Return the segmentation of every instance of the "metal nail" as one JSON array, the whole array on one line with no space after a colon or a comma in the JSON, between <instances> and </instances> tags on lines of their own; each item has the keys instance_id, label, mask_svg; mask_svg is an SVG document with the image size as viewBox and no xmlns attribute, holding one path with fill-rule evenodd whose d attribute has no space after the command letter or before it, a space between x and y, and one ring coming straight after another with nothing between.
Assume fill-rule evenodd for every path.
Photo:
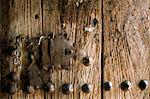
<instances>
[{"instance_id":1,"label":"metal nail","mask_svg":"<svg viewBox=\"0 0 150 99\"><path fill-rule=\"evenodd\" d=\"M86 58L85 56L82 60L82 61L85 66L89 66L90 64L90 59L88 56Z\"/></svg>"},{"instance_id":2,"label":"metal nail","mask_svg":"<svg viewBox=\"0 0 150 99\"><path fill-rule=\"evenodd\" d=\"M112 88L112 83L110 82L105 82L104 84L104 88L107 92L108 91Z\"/></svg>"},{"instance_id":3,"label":"metal nail","mask_svg":"<svg viewBox=\"0 0 150 99\"><path fill-rule=\"evenodd\" d=\"M86 66L89 66L90 64L90 62L89 57L84 57L82 61L84 62L82 63Z\"/></svg>"},{"instance_id":4,"label":"metal nail","mask_svg":"<svg viewBox=\"0 0 150 99\"><path fill-rule=\"evenodd\" d=\"M10 94L14 94L18 91L17 84L15 83L9 83L8 87L7 85L8 89L8 93Z\"/></svg>"},{"instance_id":5,"label":"metal nail","mask_svg":"<svg viewBox=\"0 0 150 99\"><path fill-rule=\"evenodd\" d=\"M26 85L25 92L28 94L33 94L34 92L34 87L31 85Z\"/></svg>"},{"instance_id":6,"label":"metal nail","mask_svg":"<svg viewBox=\"0 0 150 99\"><path fill-rule=\"evenodd\" d=\"M73 53L73 51L71 49L67 48L65 48L64 51L65 55L69 55Z\"/></svg>"},{"instance_id":7,"label":"metal nail","mask_svg":"<svg viewBox=\"0 0 150 99\"><path fill-rule=\"evenodd\" d=\"M73 85L68 83L62 85L62 90L64 94L68 95L72 93L73 91Z\"/></svg>"},{"instance_id":8,"label":"metal nail","mask_svg":"<svg viewBox=\"0 0 150 99\"><path fill-rule=\"evenodd\" d=\"M92 21L92 26L95 27L97 25L98 21L95 17Z\"/></svg>"},{"instance_id":9,"label":"metal nail","mask_svg":"<svg viewBox=\"0 0 150 99\"><path fill-rule=\"evenodd\" d=\"M49 83L45 84L44 89L47 93L48 92L53 93L55 90L54 84L51 83L51 82L47 82Z\"/></svg>"},{"instance_id":10,"label":"metal nail","mask_svg":"<svg viewBox=\"0 0 150 99\"><path fill-rule=\"evenodd\" d=\"M121 83L121 89L125 91L126 91L131 89L131 85L130 81L126 81L128 80L124 81Z\"/></svg>"},{"instance_id":11,"label":"metal nail","mask_svg":"<svg viewBox=\"0 0 150 99\"><path fill-rule=\"evenodd\" d=\"M82 85L82 91L86 93L90 93L92 90L92 85L90 84L86 84Z\"/></svg>"},{"instance_id":12,"label":"metal nail","mask_svg":"<svg viewBox=\"0 0 150 99\"><path fill-rule=\"evenodd\" d=\"M138 85L141 90L147 89L148 87L148 81L146 80L141 80Z\"/></svg>"},{"instance_id":13,"label":"metal nail","mask_svg":"<svg viewBox=\"0 0 150 99\"><path fill-rule=\"evenodd\" d=\"M9 79L14 82L18 81L19 79L19 74L16 72L11 72L9 75Z\"/></svg>"}]
</instances>

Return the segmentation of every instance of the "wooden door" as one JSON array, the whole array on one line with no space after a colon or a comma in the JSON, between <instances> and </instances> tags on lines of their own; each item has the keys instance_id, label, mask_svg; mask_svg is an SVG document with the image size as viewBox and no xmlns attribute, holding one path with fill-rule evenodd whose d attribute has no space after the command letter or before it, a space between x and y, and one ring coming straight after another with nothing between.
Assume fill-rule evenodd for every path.
<instances>
[{"instance_id":1,"label":"wooden door","mask_svg":"<svg viewBox=\"0 0 150 99\"><path fill-rule=\"evenodd\" d=\"M150 28L149 30L150 22L150 0L0 0L0 57L1 61L0 70L0 99L8 99L6 98L15 99L135 99L149 99L150 95L150 89L148 84L150 79L149 67L150 63ZM17 91L13 94L9 94L7 87L5 89L5 85L14 83L8 76L13 71L17 72L22 78L22 73L30 77L17 79ZM40 61L33 65L34 61L29 59L25 41L30 41L30 45L34 43L35 48L32 52L40 52ZM54 93L46 92L43 86L49 82L53 84L55 89ZM67 95L63 93L62 85L67 84L72 85L71 93ZM24 85L25 87L27 82L34 87L34 92L30 94L24 91ZM18 68L14 63L14 58L19 57L21 64L21 68ZM17 48L21 50L21 56L15 56L14 53ZM16 37L20 36L18 45L16 47ZM85 83L90 86L86 86L85 90L81 89ZM36 80L38 71L41 75ZM35 87L36 84L42 85L39 88ZM30 57L33 56L38 54L33 53ZM43 36L45 39L40 40ZM44 43L45 40L49 42ZM39 41L41 45L38 45ZM68 49L72 49L69 52ZM49 65L43 65L48 63ZM31 75L29 75L31 71ZM33 67L35 68L28 68Z\"/></svg>"},{"instance_id":2,"label":"wooden door","mask_svg":"<svg viewBox=\"0 0 150 99\"><path fill-rule=\"evenodd\" d=\"M101 25L101 0L1 0L0 5L1 9L0 13L1 19L0 25L1 27L0 31L1 39L1 80L2 84L0 98L5 99L9 98L12 99L75 99L97 99L101 96L101 92L100 88L101 84L101 53ZM25 41L31 40L30 45L34 43L33 47L39 45L33 41L37 41L41 36L43 36L50 41L52 41L50 46L46 45L48 43L41 43L40 47L45 46L42 50L42 54L40 64L46 61L50 62L51 66L50 70L44 70L43 68L38 70L35 66L33 58L31 63L30 61L26 51ZM44 72L43 79L49 79L42 84L50 82L54 84L55 89L54 93L46 92L40 86L40 88L36 86L37 89L34 89L34 93L30 94L25 93L23 90L24 85L28 78L29 85L30 83L33 89L35 83L40 83L41 79L36 77L39 76L35 74L39 72ZM23 73L28 73L30 69L33 71L35 76L20 79L17 82L17 90L14 94L10 94L6 91L11 89L5 89L4 85L8 83L9 84L15 83L6 78L12 71L18 72L20 76ZM16 49L18 48L21 50L21 54L20 59L21 65L19 68L13 63L15 58L18 57L13 54L15 45L17 40L15 39L20 35L18 45ZM62 91L62 85L67 83L72 84L72 88L73 92L69 95L65 95ZM67 46L73 50L73 55L70 50L71 56L67 55L65 56L63 51ZM87 92L82 91L82 87L85 84L89 84L90 86L86 86ZM48 57L49 52L52 54ZM7 90L3 93L3 89ZM4 83L2 83L6 80L9 80ZM25 71L27 68L28 72ZM35 49L33 53L37 50ZM48 49L45 48L49 47ZM12 50L9 49L12 48Z\"/></svg>"}]
</instances>

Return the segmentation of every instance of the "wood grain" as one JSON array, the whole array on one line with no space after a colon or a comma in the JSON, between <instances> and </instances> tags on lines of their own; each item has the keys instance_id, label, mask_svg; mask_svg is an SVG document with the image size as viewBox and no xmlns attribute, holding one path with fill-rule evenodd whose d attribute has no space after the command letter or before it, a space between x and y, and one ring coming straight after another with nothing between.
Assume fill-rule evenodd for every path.
<instances>
[{"instance_id":1,"label":"wood grain","mask_svg":"<svg viewBox=\"0 0 150 99\"><path fill-rule=\"evenodd\" d=\"M92 13L90 12L96 8L97 13L94 13L99 21L98 27L96 32L100 35L101 29L101 24L100 22L101 16L99 16L101 12L100 13L98 9L96 5L95 4L95 8L87 8L85 11L82 6L83 5L87 2L83 2L79 8L76 7L76 1L74 0L69 1L67 0L60 1L56 0L43 0L43 31L44 33L51 32L55 34L53 35L56 35L60 33L67 33L67 35L71 44L76 44L78 48L77 51L82 50L85 46L81 44L85 42L86 41L80 41L82 38L84 32L83 31L83 27L85 26L89 26L90 20L91 19L87 20L89 19ZM93 62L94 64L89 67L85 67L81 64L79 60L75 62L75 65L73 65L70 71L64 70L60 71L56 71L52 73L51 78L52 82L55 84L56 90L54 94L48 94L49 98L51 95L53 99L72 99L74 98L81 99L85 98L90 99L95 96L95 99L98 99L100 96L100 64L96 58L99 58L99 55L96 55L96 53L100 53L100 46L98 45L97 44L92 46L92 44L96 44L91 40L89 46L85 49L90 55L90 50L93 50L91 54L91 56L95 62ZM62 92L60 88L63 83L70 83L74 85L74 91L72 95L68 96L64 95ZM81 92L81 85L85 83L90 83L93 85L94 90L91 93L86 95ZM90 4L88 5L93 5L91 4L97 1L95 1L89 0ZM93 78L95 73L95 75L98 75L94 78ZM97 2L100 4L100 1ZM84 23L84 21L86 22L88 23ZM74 61L70 61L73 62L74 64ZM92 80L95 79L95 81ZM98 86L96 87L94 87L94 86Z\"/></svg>"},{"instance_id":2,"label":"wood grain","mask_svg":"<svg viewBox=\"0 0 150 99\"><path fill-rule=\"evenodd\" d=\"M44 92L43 90L36 90L34 94L28 95L24 93L20 90L14 95L4 94L1 91L0 98L3 99L9 98L12 99L67 99L99 99L101 95L100 87L101 85L100 79L101 69L101 28L102 30L101 23L101 0L20 0L2 0L2 10L2 29L1 36L9 43L7 44L13 45L14 42L9 42L10 39L14 40L15 37L20 34L24 34L25 36L29 36L29 38L34 37L40 34L45 35L52 32L55 36L61 33L67 33L67 38L69 38L69 43L75 46L77 54L76 55L76 60L72 59L70 61L73 65L70 70L55 70L50 72L50 80L54 83L55 87L55 93L52 94ZM74 91L71 95L67 96L62 93L61 86L65 83L69 83L73 84ZM87 94L82 92L81 88L84 83L90 83L93 87L92 93ZM15 69L14 65L2 64L3 68L2 69L2 75L7 75L7 73ZM82 64L82 59L86 54L92 59L91 64L87 67ZM93 24L93 19L97 18L98 23L94 28ZM85 31L85 27L94 29L91 32ZM11 63L12 59L11 56L7 56L4 60L7 58Z\"/></svg>"},{"instance_id":3,"label":"wood grain","mask_svg":"<svg viewBox=\"0 0 150 99\"><path fill-rule=\"evenodd\" d=\"M139 81L143 79L150 80L150 28L149 30L150 22L150 18L149 20L150 12L150 0L104 0L103 2L104 8L103 6L104 16L104 68L104 80L107 81L111 81L113 85L113 88L109 91L105 91L104 94L104 98L107 99L149 99L150 97L150 88L149 88L143 91L140 90L138 86ZM130 81L132 85L131 90L125 92L121 90L120 85L124 80L128 80Z\"/></svg>"}]
</instances>

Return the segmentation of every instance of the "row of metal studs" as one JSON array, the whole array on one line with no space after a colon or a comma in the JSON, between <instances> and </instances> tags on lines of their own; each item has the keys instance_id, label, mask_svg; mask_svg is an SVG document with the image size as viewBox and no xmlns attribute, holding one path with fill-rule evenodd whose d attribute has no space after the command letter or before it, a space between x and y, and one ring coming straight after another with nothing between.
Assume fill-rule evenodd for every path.
<instances>
[{"instance_id":1,"label":"row of metal studs","mask_svg":"<svg viewBox=\"0 0 150 99\"><path fill-rule=\"evenodd\" d=\"M127 91L131 89L131 82L127 80L126 80L122 82L120 86L122 90ZM144 90L148 88L148 81L146 80L141 80L138 85L141 90ZM104 88L107 92L108 91L112 89L112 83L110 82L105 82L104 84Z\"/></svg>"},{"instance_id":2,"label":"row of metal studs","mask_svg":"<svg viewBox=\"0 0 150 99\"><path fill-rule=\"evenodd\" d=\"M73 85L68 83L62 85L62 90L64 94L69 94L73 92ZM129 91L127 90L131 89L131 82L127 80L123 81L120 85L121 89L125 91ZM147 88L148 88L148 81L146 80L141 80L138 85L141 90L143 90ZM44 86L45 91L54 92L55 88L54 90L54 85L50 82L45 85ZM10 76L9 79L14 82L18 81L19 80L19 76L16 72L12 72L11 74L10 72ZM92 89L92 85L88 84L84 84L82 87L82 91L86 93L89 93ZM17 87L15 83L11 83L9 88L10 92L9 90L10 93L15 93L17 91ZM108 91L112 89L112 83L110 82L105 82L104 84L104 88L107 92ZM34 87L30 85L27 85L25 89L27 90L24 90L28 93L33 93L34 89Z\"/></svg>"},{"instance_id":3,"label":"row of metal studs","mask_svg":"<svg viewBox=\"0 0 150 99\"><path fill-rule=\"evenodd\" d=\"M72 93L73 91L73 85L69 83L66 83L61 86L62 92L66 95L68 95ZM52 93L55 91L54 84L53 84L49 82L50 83L48 83L44 86L44 90L47 92ZM90 93L92 90L92 85L90 84L86 84L82 85L82 91L85 93ZM34 93L34 89L33 86L29 85L25 88L27 89L24 91L28 94L33 94Z\"/></svg>"},{"instance_id":4,"label":"row of metal studs","mask_svg":"<svg viewBox=\"0 0 150 99\"><path fill-rule=\"evenodd\" d=\"M71 94L73 91L73 85L74 84L66 83L62 85L61 88L63 93L67 95ZM50 82L45 85L44 86L44 90L45 92L54 93L55 89L54 84L53 84ZM9 88L7 92L10 94L15 94L18 90L16 83L11 83L8 88ZM82 91L85 93L90 93L92 90L92 85L90 84L86 84L82 85ZM33 94L34 92L34 86L30 85L26 85L25 89L24 87L24 92L27 94Z\"/></svg>"}]
</instances>

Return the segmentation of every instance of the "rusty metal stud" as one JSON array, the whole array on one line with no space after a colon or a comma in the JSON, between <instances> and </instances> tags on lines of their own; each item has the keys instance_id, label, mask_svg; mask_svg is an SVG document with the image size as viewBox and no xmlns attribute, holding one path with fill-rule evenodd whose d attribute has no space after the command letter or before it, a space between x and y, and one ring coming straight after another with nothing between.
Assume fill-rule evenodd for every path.
<instances>
[{"instance_id":1,"label":"rusty metal stud","mask_svg":"<svg viewBox=\"0 0 150 99\"><path fill-rule=\"evenodd\" d=\"M138 85L141 90L143 90L147 88L148 88L148 81L146 80L141 80Z\"/></svg>"},{"instance_id":2,"label":"rusty metal stud","mask_svg":"<svg viewBox=\"0 0 150 99\"><path fill-rule=\"evenodd\" d=\"M121 83L121 89L125 91L129 90L131 88L131 84L130 81L126 81L128 80L124 81Z\"/></svg>"},{"instance_id":3,"label":"rusty metal stud","mask_svg":"<svg viewBox=\"0 0 150 99\"><path fill-rule=\"evenodd\" d=\"M112 83L110 82L105 82L104 84L104 88L107 92L108 91L112 88Z\"/></svg>"},{"instance_id":4,"label":"rusty metal stud","mask_svg":"<svg viewBox=\"0 0 150 99\"><path fill-rule=\"evenodd\" d=\"M69 55L73 53L73 51L71 49L67 48L64 49L65 55Z\"/></svg>"},{"instance_id":5,"label":"rusty metal stud","mask_svg":"<svg viewBox=\"0 0 150 99\"><path fill-rule=\"evenodd\" d=\"M62 85L62 90L64 94L68 95L72 93L73 91L73 85L68 83L66 83Z\"/></svg>"},{"instance_id":6,"label":"rusty metal stud","mask_svg":"<svg viewBox=\"0 0 150 99\"><path fill-rule=\"evenodd\" d=\"M47 92L53 93L55 90L54 84L53 84L50 82L48 82L48 83L44 85L44 90Z\"/></svg>"},{"instance_id":7,"label":"rusty metal stud","mask_svg":"<svg viewBox=\"0 0 150 99\"><path fill-rule=\"evenodd\" d=\"M39 17L36 13L35 15L35 19L38 19Z\"/></svg>"},{"instance_id":8,"label":"rusty metal stud","mask_svg":"<svg viewBox=\"0 0 150 99\"><path fill-rule=\"evenodd\" d=\"M16 72L11 72L9 75L9 79L14 82L18 81L19 79L19 74Z\"/></svg>"},{"instance_id":9,"label":"rusty metal stud","mask_svg":"<svg viewBox=\"0 0 150 99\"><path fill-rule=\"evenodd\" d=\"M82 60L82 61L85 66L89 66L90 65L90 61L89 57L84 57Z\"/></svg>"},{"instance_id":10,"label":"rusty metal stud","mask_svg":"<svg viewBox=\"0 0 150 99\"><path fill-rule=\"evenodd\" d=\"M90 93L92 90L92 85L88 84L84 84L83 86L82 84L82 91L86 93Z\"/></svg>"},{"instance_id":11,"label":"rusty metal stud","mask_svg":"<svg viewBox=\"0 0 150 99\"><path fill-rule=\"evenodd\" d=\"M14 94L18 91L17 84L15 83L8 83L10 84L6 87L8 88L7 92L10 94Z\"/></svg>"},{"instance_id":12,"label":"rusty metal stud","mask_svg":"<svg viewBox=\"0 0 150 99\"><path fill-rule=\"evenodd\" d=\"M97 25L98 21L95 17L92 21L92 26L95 27Z\"/></svg>"},{"instance_id":13,"label":"rusty metal stud","mask_svg":"<svg viewBox=\"0 0 150 99\"><path fill-rule=\"evenodd\" d=\"M33 94L34 92L34 87L31 85L27 85L25 89L25 92L28 94Z\"/></svg>"}]
</instances>

